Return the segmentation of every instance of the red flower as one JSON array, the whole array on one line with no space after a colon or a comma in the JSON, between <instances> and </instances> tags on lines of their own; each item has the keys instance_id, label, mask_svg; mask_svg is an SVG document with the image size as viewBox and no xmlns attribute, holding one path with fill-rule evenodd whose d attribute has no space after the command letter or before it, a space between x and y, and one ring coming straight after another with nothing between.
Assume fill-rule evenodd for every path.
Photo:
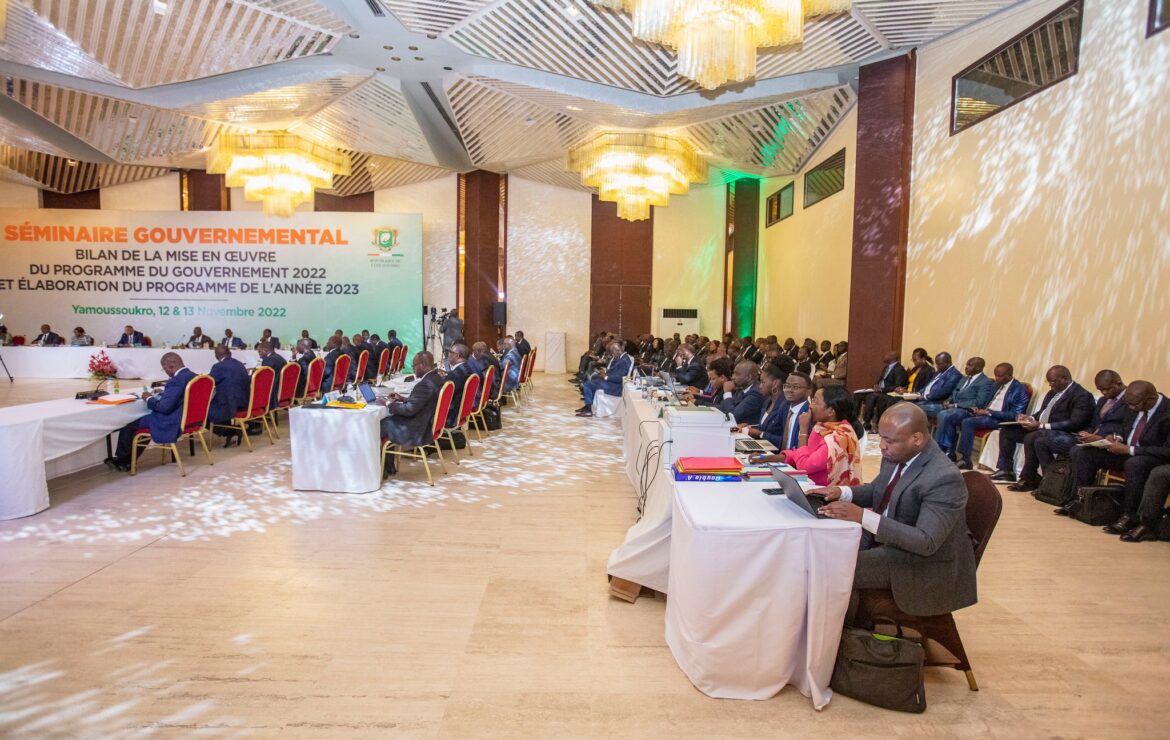
<instances>
[{"instance_id":1,"label":"red flower","mask_svg":"<svg viewBox=\"0 0 1170 740\"><path fill-rule=\"evenodd\" d=\"M117 373L116 367L103 350L89 358L88 369L92 379L103 379L116 377Z\"/></svg>"}]
</instances>

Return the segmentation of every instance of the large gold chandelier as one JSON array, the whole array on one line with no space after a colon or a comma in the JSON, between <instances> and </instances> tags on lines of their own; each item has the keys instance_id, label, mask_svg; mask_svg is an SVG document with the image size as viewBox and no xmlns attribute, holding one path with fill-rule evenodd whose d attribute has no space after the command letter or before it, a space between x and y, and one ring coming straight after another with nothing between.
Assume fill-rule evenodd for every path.
<instances>
[{"instance_id":1,"label":"large gold chandelier","mask_svg":"<svg viewBox=\"0 0 1170 740\"><path fill-rule=\"evenodd\" d=\"M628 12L632 15L634 37L669 46L677 51L679 74L689 77L705 89L714 89L729 81L741 82L755 76L757 49L795 43L802 41L805 18L849 11L853 0L593 0L598 5Z\"/></svg>"},{"instance_id":2,"label":"large gold chandelier","mask_svg":"<svg viewBox=\"0 0 1170 740\"><path fill-rule=\"evenodd\" d=\"M682 140L661 134L638 132L604 132L568 150L568 170L580 174L582 185L598 188L600 200L616 202L619 218L634 221L649 218L651 206L666 206L670 195L686 194L691 182L704 182L706 178L706 164L690 144Z\"/></svg>"},{"instance_id":3,"label":"large gold chandelier","mask_svg":"<svg viewBox=\"0 0 1170 740\"><path fill-rule=\"evenodd\" d=\"M225 133L220 135L216 145L207 155L207 172L226 175L226 186L244 188L245 198L252 201L262 201L265 215L290 217L299 204L310 201L316 189L332 188L334 176L351 174L351 164L349 156L337 150L318 145L288 132L261 132L257 133Z\"/></svg>"}]
</instances>

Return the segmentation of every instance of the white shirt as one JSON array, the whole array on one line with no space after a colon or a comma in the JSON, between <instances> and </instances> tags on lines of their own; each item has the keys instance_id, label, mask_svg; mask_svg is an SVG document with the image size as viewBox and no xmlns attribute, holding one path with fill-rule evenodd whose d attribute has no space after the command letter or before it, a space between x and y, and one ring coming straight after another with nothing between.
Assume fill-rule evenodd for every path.
<instances>
[{"instance_id":1,"label":"white shirt","mask_svg":"<svg viewBox=\"0 0 1170 740\"><path fill-rule=\"evenodd\" d=\"M786 445L791 439L793 428L796 424L800 414L804 412L808 407L808 400L794 406L790 407L785 426L785 430L783 440ZM798 439L797 444L800 444Z\"/></svg>"},{"instance_id":2,"label":"white shirt","mask_svg":"<svg viewBox=\"0 0 1170 740\"><path fill-rule=\"evenodd\" d=\"M996 392L992 400L987 408L990 411L1002 411L1008 389L1009 389L1013 381L1009 381L1009 382L1001 386Z\"/></svg>"},{"instance_id":3,"label":"white shirt","mask_svg":"<svg viewBox=\"0 0 1170 740\"><path fill-rule=\"evenodd\" d=\"M1140 440L1133 439L1137 428L1137 426L1143 417L1140 413L1134 423L1126 442L1129 446L1129 453L1131 456L1136 454L1135 448ZM1153 407L1144 413L1147 424L1160 404L1163 397L1159 394Z\"/></svg>"},{"instance_id":4,"label":"white shirt","mask_svg":"<svg viewBox=\"0 0 1170 740\"><path fill-rule=\"evenodd\" d=\"M872 509L868 508L863 510L861 523L863 528L876 536L882 516ZM842 486L840 499L841 501L852 502L853 496L851 487L846 486ZM902 468L902 475L904 475L908 469L921 454L921 452L904 463L899 464Z\"/></svg>"}]
</instances>

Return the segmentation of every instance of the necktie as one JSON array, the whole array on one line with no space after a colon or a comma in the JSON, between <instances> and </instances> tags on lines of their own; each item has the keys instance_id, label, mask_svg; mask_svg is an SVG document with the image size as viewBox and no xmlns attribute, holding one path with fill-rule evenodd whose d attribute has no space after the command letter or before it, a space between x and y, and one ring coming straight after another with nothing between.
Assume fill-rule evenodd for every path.
<instances>
[{"instance_id":1,"label":"necktie","mask_svg":"<svg viewBox=\"0 0 1170 740\"><path fill-rule=\"evenodd\" d=\"M899 464L895 472L884 491L883 495L878 505L873 510L881 516L886 509L902 473L905 465Z\"/></svg>"},{"instance_id":2,"label":"necktie","mask_svg":"<svg viewBox=\"0 0 1170 740\"><path fill-rule=\"evenodd\" d=\"M1106 399L1106 402L1103 407L1100 415L1102 418L1108 415L1116 403L1117 401L1117 397Z\"/></svg>"},{"instance_id":3,"label":"necktie","mask_svg":"<svg viewBox=\"0 0 1170 740\"><path fill-rule=\"evenodd\" d=\"M785 425L785 449L794 449L798 440L794 439L793 433L797 427L795 423L796 415L796 408L794 407L789 409L788 416Z\"/></svg>"},{"instance_id":4,"label":"necktie","mask_svg":"<svg viewBox=\"0 0 1170 740\"><path fill-rule=\"evenodd\" d=\"M1049 404L1042 410L1038 420L1041 424L1047 423L1053 409L1063 393L1063 391L1054 396Z\"/></svg>"},{"instance_id":5,"label":"necktie","mask_svg":"<svg viewBox=\"0 0 1170 740\"><path fill-rule=\"evenodd\" d=\"M1139 444L1146 427L1149 412L1142 412L1135 426L1130 440L1130 444L1135 446Z\"/></svg>"}]
</instances>

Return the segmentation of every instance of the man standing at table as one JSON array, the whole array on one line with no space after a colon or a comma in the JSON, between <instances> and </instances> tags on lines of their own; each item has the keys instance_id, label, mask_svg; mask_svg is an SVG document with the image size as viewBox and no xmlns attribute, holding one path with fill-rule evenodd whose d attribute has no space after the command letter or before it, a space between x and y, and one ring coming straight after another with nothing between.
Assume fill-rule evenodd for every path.
<instances>
[{"instance_id":1,"label":"man standing at table","mask_svg":"<svg viewBox=\"0 0 1170 740\"><path fill-rule=\"evenodd\" d=\"M432 441L434 418L440 390L444 381L436 369L433 356L429 351L419 351L412 358L412 372L418 380L407 399L396 393L391 393L386 404L388 416L380 421L381 435L395 444L408 447L418 446ZM385 474L395 473L394 456L387 455Z\"/></svg>"},{"instance_id":2,"label":"man standing at table","mask_svg":"<svg viewBox=\"0 0 1170 740\"><path fill-rule=\"evenodd\" d=\"M179 437L184 405L186 387L197 375L185 367L182 359L176 352L166 352L159 363L169 378L159 395L145 393L141 394L151 412L120 429L115 456L105 461L108 466L121 471L129 471L133 439L138 430L144 428L149 429L152 440L157 443L172 443Z\"/></svg>"},{"instance_id":3,"label":"man standing at table","mask_svg":"<svg viewBox=\"0 0 1170 740\"><path fill-rule=\"evenodd\" d=\"M820 510L831 518L858 522L864 529L856 566L850 615L856 612L858 590L871 589L890 590L898 610L919 616L945 614L973 604L977 601L974 549L966 524L967 491L961 473L931 438L926 413L915 404L897 403L883 414L878 425L882 458L880 472L873 482L861 486L818 488L809 492L823 494L830 502Z\"/></svg>"},{"instance_id":4,"label":"man standing at table","mask_svg":"<svg viewBox=\"0 0 1170 740\"><path fill-rule=\"evenodd\" d=\"M58 346L61 342L60 336L51 331L50 325L46 324L41 326L39 335L31 344L34 346Z\"/></svg>"},{"instance_id":5,"label":"man standing at table","mask_svg":"<svg viewBox=\"0 0 1170 740\"><path fill-rule=\"evenodd\" d=\"M244 341L234 335L233 330L229 329L225 329L225 335L221 342L221 344L231 349L246 349L246 345Z\"/></svg>"},{"instance_id":6,"label":"man standing at table","mask_svg":"<svg viewBox=\"0 0 1170 740\"><path fill-rule=\"evenodd\" d=\"M117 346L122 347L142 346L144 343L144 336L141 332L137 331L130 325L125 325L123 334L118 341Z\"/></svg>"},{"instance_id":7,"label":"man standing at table","mask_svg":"<svg viewBox=\"0 0 1170 740\"><path fill-rule=\"evenodd\" d=\"M250 390L250 377L243 363L233 357L229 348L222 344L215 346L214 350L217 361L211 368L209 374L215 382L215 390L209 410L208 422L217 425L228 425L236 413L244 409L249 402ZM216 434L226 437L225 447L230 446L233 438L238 440L242 437L237 430L217 427L214 430Z\"/></svg>"}]
</instances>

